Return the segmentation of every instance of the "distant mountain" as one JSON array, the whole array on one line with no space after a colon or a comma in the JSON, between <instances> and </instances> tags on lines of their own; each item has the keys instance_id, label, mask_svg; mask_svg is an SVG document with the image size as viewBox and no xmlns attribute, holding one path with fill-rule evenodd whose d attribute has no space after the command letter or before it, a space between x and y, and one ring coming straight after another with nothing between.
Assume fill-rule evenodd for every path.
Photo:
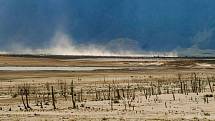
<instances>
[{"instance_id":1,"label":"distant mountain","mask_svg":"<svg viewBox=\"0 0 215 121\"><path fill-rule=\"evenodd\" d=\"M147 51L177 51L192 48L197 48L200 50L215 50L215 0L148 0L0 0L0 47L2 51L9 49L12 45L21 44L30 48L45 48L52 39L56 32L60 31L66 34L78 44L92 43L102 45L106 45L114 51L120 44L124 44L122 49L130 48L130 44L138 45L137 49ZM116 45L109 45L112 40L117 40ZM123 37L128 43L120 43Z\"/></svg>"}]
</instances>

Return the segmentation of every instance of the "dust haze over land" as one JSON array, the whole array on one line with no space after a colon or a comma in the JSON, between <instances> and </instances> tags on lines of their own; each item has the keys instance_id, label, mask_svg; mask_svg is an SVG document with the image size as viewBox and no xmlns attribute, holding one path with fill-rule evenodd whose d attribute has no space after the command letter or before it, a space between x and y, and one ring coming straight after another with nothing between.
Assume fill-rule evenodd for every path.
<instances>
[{"instance_id":1,"label":"dust haze over land","mask_svg":"<svg viewBox=\"0 0 215 121\"><path fill-rule=\"evenodd\" d=\"M180 1L176 0L172 0L164 2L159 0L159 2L144 0L136 0L132 1L128 0L110 0L106 1L96 0L92 1L78 0L65 0L61 1L53 0L40 0L34 1L24 0L20 1L14 0L0 0L0 49L1 53L30 53L59 54L104 55L142 55L179 56L195 56L199 57L206 56L208 57L215 56L215 22L214 24L215 17L214 13L215 9L214 5L215 1L211 0L207 1L185 0ZM53 40L57 38L60 40Z\"/></svg>"},{"instance_id":2,"label":"dust haze over land","mask_svg":"<svg viewBox=\"0 0 215 121\"><path fill-rule=\"evenodd\" d=\"M75 55L104 56L142 56L151 57L155 56L170 57L177 57L177 53L175 52L148 52L141 50L139 46L138 48L138 44L139 43L134 40L129 39L125 38L121 38L114 40L112 40L105 45L97 44L79 44L75 43L75 41L62 32L56 32L56 33L52 40L45 47L41 48L30 48L21 43L12 43L7 51L1 51L0 53L3 54L35 54L56 55Z\"/></svg>"}]
</instances>

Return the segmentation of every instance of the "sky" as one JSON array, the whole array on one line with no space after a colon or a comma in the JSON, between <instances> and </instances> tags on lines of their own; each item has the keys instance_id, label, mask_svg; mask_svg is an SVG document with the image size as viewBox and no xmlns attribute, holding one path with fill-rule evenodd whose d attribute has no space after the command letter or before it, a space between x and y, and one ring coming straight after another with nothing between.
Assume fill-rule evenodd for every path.
<instances>
[{"instance_id":1,"label":"sky","mask_svg":"<svg viewBox=\"0 0 215 121\"><path fill-rule=\"evenodd\" d=\"M74 51L78 54L85 52L93 53L96 51L100 51L100 53L124 53L159 52L174 52L184 56L213 56L215 48L215 0L149 0L0 0L0 51L5 52L10 51L16 53L16 51L23 52L48 50L61 55L61 50L68 51ZM83 51L86 47L87 49Z\"/></svg>"}]
</instances>

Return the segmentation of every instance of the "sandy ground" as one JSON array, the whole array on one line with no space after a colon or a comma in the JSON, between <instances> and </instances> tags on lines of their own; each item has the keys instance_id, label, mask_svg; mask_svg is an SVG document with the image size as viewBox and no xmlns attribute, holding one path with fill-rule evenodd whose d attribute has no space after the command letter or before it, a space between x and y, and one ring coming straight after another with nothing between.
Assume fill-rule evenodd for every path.
<instances>
[{"instance_id":1,"label":"sandy ground","mask_svg":"<svg viewBox=\"0 0 215 121\"><path fill-rule=\"evenodd\" d=\"M203 120L215 120L215 102L214 93L212 92L208 83L208 77L210 81L213 89L215 82L214 78L215 70L214 60L207 61L205 60L200 61L185 59L179 60L169 59L118 59L75 59L39 58L0 56L0 66L62 66L109 67L123 67L123 69L113 70L77 71L0 71L0 120L6 121L11 120L19 121L20 120L39 120L44 121L55 120L53 121L66 120L70 121L77 120L87 120L85 121L95 120L99 121L104 120L118 120L120 121L135 120L139 121L146 120L154 121L153 120ZM53 110L52 102L50 100L46 106L44 100L43 107L36 105L35 96L32 92L36 90L39 93L46 93L46 84L48 83L53 86L56 92L56 105L57 109ZM18 89L25 84L30 85L31 91L30 89L29 102L32 110L25 110ZM83 91L83 101L76 101L77 106L76 110L72 108L72 99L70 93L69 95L71 81L73 80L77 99L81 88ZM201 80L202 89L198 94L193 92L191 88L191 82L194 72L197 76L198 80ZM182 75L181 80L187 83L189 93L188 95L182 94L181 95L178 74ZM122 91L120 91L120 99L115 100L115 89L124 89L127 96L122 96ZM65 82L67 86L67 100L61 94L62 86ZM111 89L112 100L107 99L109 84ZM155 90L153 94L144 91L152 87ZM160 86L162 93L158 95L158 81L162 85ZM100 91L99 96L102 99L97 99L99 94L95 93ZM212 96L205 98L206 95L212 95ZM42 95L38 100L42 101ZM174 100L172 92L174 92ZM127 89L131 91L126 92ZM101 93L103 92L104 98Z\"/></svg>"}]
</instances>

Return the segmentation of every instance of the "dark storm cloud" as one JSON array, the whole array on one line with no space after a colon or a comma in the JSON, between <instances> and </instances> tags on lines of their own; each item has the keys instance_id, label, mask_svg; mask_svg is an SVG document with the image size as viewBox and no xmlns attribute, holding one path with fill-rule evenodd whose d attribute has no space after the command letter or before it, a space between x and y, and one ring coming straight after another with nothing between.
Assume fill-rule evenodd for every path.
<instances>
[{"instance_id":1,"label":"dark storm cloud","mask_svg":"<svg viewBox=\"0 0 215 121\"><path fill-rule=\"evenodd\" d=\"M153 51L170 51L179 48L188 48L193 47L197 40L192 40L202 35L205 36L205 32L209 31L211 36L207 38L207 41L203 40L198 40L198 47L202 49L215 49L214 32L215 22L215 0L164 0L166 1L158 0L0 0L0 44L1 48L6 49L13 43L20 43L25 46L32 48L46 47L50 42L58 31L62 32L70 38L73 38L74 42L80 44L92 43L100 45L105 44L123 38L131 40L134 40L134 44L138 45L138 49Z\"/></svg>"}]
</instances>

